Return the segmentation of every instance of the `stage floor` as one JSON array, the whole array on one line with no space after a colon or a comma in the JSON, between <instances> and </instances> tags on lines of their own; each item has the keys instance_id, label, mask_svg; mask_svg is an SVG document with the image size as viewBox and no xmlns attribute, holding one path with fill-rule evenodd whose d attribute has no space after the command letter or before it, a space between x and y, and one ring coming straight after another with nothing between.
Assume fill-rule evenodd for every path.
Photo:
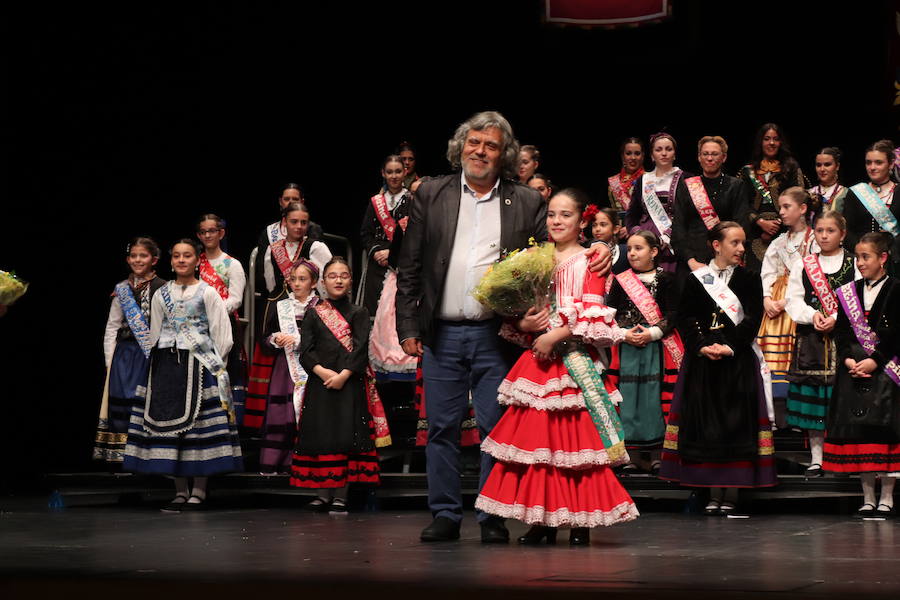
<instances>
[{"instance_id":1,"label":"stage floor","mask_svg":"<svg viewBox=\"0 0 900 600\"><path fill-rule=\"evenodd\" d=\"M354 513L340 517L312 514L293 507L255 508L224 507L200 513L164 514L148 506L80 506L54 512L43 508L46 498L28 501L4 499L0 516L0 597L50 597L82 592L97 596L121 595L130 598L248 598L288 594L296 598L392 597L485 598L501 592L510 597L569 597L601 593L608 597L677 597L710 598L752 597L762 593L784 598L845 597L897 597L900 592L900 529L897 521L865 521L838 515L764 515L735 519L646 512L636 522L594 530L590 548L569 548L565 531L555 547L482 546L473 513L467 513L460 542L423 544L418 541L419 532L430 520L428 512L417 510ZM509 522L513 538L526 530L522 523Z\"/></svg>"}]
</instances>

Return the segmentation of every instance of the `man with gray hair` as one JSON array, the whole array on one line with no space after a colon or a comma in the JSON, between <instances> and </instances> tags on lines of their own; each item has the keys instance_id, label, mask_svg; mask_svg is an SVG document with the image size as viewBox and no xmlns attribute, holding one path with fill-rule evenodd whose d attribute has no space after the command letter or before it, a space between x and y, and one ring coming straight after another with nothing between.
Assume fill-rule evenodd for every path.
<instances>
[{"instance_id":1,"label":"man with gray hair","mask_svg":"<svg viewBox=\"0 0 900 600\"><path fill-rule=\"evenodd\" d=\"M519 147L508 122L499 112L487 111L476 114L459 126L448 144L447 159L459 172L427 181L419 187L410 208L410 218L399 255L396 306L398 336L406 354L423 357L426 410L429 426L426 450L429 505L435 520L421 532L421 541L457 540L463 514L459 464L460 428L471 396L480 433L483 440L503 414L496 395L499 386L520 351L497 336L501 320L469 294L490 265L504 252L528 246L528 239L547 240L546 204L537 192L513 180ZM502 519L477 512L483 543L506 543L510 537ZM491 455L481 453L479 492L494 464ZM540 323L547 319L548 309L537 312L532 309L526 317ZM603 253L591 270L608 269L609 257Z\"/></svg>"}]
</instances>

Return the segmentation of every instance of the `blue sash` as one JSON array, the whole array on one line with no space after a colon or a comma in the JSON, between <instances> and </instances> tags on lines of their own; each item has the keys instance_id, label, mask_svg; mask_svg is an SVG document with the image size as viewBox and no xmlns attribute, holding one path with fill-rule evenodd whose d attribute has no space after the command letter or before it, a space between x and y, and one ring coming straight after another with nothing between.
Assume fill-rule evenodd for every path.
<instances>
[{"instance_id":1,"label":"blue sash","mask_svg":"<svg viewBox=\"0 0 900 600\"><path fill-rule=\"evenodd\" d=\"M859 183L850 188L859 199L863 205L883 230L889 233L894 237L900 236L900 227L896 218L889 208L868 183Z\"/></svg>"},{"instance_id":2,"label":"blue sash","mask_svg":"<svg viewBox=\"0 0 900 600\"><path fill-rule=\"evenodd\" d=\"M145 356L149 357L151 348L150 339L150 331L148 322L146 317L135 299L131 288L127 281L123 281L115 286L115 292L124 314L125 319L131 331Z\"/></svg>"},{"instance_id":3,"label":"blue sash","mask_svg":"<svg viewBox=\"0 0 900 600\"><path fill-rule=\"evenodd\" d=\"M219 397L232 423L234 419L230 378L226 370L226 366L216 350L209 336L203 336L188 320L183 306L175 304L171 296L171 287L174 283L170 281L159 290L169 318L177 332L181 334L190 346L191 355L196 359L217 378ZM201 282L196 293L202 295L207 284Z\"/></svg>"}]
</instances>

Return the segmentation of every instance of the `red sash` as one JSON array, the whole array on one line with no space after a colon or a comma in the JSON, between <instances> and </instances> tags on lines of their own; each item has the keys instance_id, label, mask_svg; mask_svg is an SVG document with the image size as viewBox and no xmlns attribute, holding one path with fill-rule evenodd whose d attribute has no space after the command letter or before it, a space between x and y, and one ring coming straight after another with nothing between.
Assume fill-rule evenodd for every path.
<instances>
[{"instance_id":1,"label":"red sash","mask_svg":"<svg viewBox=\"0 0 900 600\"><path fill-rule=\"evenodd\" d=\"M622 171L618 174L608 178L609 187L612 191L614 197L619 203L623 210L627 210L630 204L631 198L631 192L635 182L644 172L643 168L639 168L635 173L629 176L622 177Z\"/></svg>"},{"instance_id":2,"label":"red sash","mask_svg":"<svg viewBox=\"0 0 900 600\"><path fill-rule=\"evenodd\" d=\"M199 267L198 265L200 278L206 283L215 289L223 300L227 300L229 296L229 292L227 287L222 279L208 260L205 252L200 254Z\"/></svg>"},{"instance_id":3,"label":"red sash","mask_svg":"<svg viewBox=\"0 0 900 600\"><path fill-rule=\"evenodd\" d=\"M365 374L363 378L369 411L373 421L375 432L375 447L382 447L390 445L391 441L390 433L382 404L375 385L375 376L371 366L367 365ZM349 352L353 351L352 328L340 312L327 300L321 300L315 305L314 309L324 324L345 349Z\"/></svg>"},{"instance_id":4,"label":"red sash","mask_svg":"<svg viewBox=\"0 0 900 600\"><path fill-rule=\"evenodd\" d=\"M805 272L821 304L825 314L829 316L835 314L838 310L838 301L834 292L829 284L827 276L822 269L818 259L818 255L814 253L809 253L802 260Z\"/></svg>"},{"instance_id":5,"label":"red sash","mask_svg":"<svg viewBox=\"0 0 900 600\"><path fill-rule=\"evenodd\" d=\"M372 197L371 200L376 216L389 241L392 241L397 224L395 220L388 209L386 199L383 192Z\"/></svg>"},{"instance_id":6,"label":"red sash","mask_svg":"<svg viewBox=\"0 0 900 600\"><path fill-rule=\"evenodd\" d=\"M290 276L290 270L296 258L292 259L289 255L286 247L287 239L280 239L270 245L271 253L285 280L288 280ZM302 249L302 241L299 243L297 253Z\"/></svg>"},{"instance_id":7,"label":"red sash","mask_svg":"<svg viewBox=\"0 0 900 600\"><path fill-rule=\"evenodd\" d=\"M653 326L662 319L662 314L657 303L647 288L632 270L629 269L615 276L629 298L633 302L649 325ZM677 331L673 329L670 333L662 338L662 343L665 350L671 357L677 368L680 368L684 354L684 346Z\"/></svg>"},{"instance_id":8,"label":"red sash","mask_svg":"<svg viewBox=\"0 0 900 600\"><path fill-rule=\"evenodd\" d=\"M709 198L700 176L695 176L684 180L694 205L708 231L721 221L720 220Z\"/></svg>"}]
</instances>

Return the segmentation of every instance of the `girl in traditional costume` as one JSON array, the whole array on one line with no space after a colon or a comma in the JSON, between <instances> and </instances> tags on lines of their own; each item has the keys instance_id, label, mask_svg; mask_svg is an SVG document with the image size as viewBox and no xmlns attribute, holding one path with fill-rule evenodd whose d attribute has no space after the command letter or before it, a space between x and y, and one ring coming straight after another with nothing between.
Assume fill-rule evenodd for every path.
<instances>
[{"instance_id":1,"label":"girl in traditional costume","mask_svg":"<svg viewBox=\"0 0 900 600\"><path fill-rule=\"evenodd\" d=\"M632 188L645 172L643 167L645 154L643 142L638 137L631 137L623 141L620 147L620 155L622 166L619 173L608 178L608 194L609 206L615 210L621 212L627 211L631 203L632 195Z\"/></svg>"},{"instance_id":2,"label":"girl in traditional costume","mask_svg":"<svg viewBox=\"0 0 900 600\"><path fill-rule=\"evenodd\" d=\"M786 295L787 304L785 310L796 325L796 335L788 376L789 384L786 420L788 426L805 430L808 435L812 461L806 472L807 477L822 476L823 445L825 433L825 420L831 396L837 362L837 354L833 333L838 311L838 301L833 290L860 277L854 265L854 255L842 248L842 242L846 234L846 223L842 215L835 211L827 211L816 221L815 234L820 253L811 252L791 269Z\"/></svg>"},{"instance_id":3,"label":"girl in traditional costume","mask_svg":"<svg viewBox=\"0 0 900 600\"><path fill-rule=\"evenodd\" d=\"M253 354L247 395L246 412L243 425L251 429L259 429L265 417L266 401L274 357L267 355L258 348L263 339L262 329L270 311L274 311L276 302L291 296L285 282L289 274L290 267L300 258L307 259L321 269L331 257L331 252L325 244L308 236L309 212L302 203L291 201L284 206L279 227L268 229L273 237L264 249L259 249L263 256L262 264L256 267L261 271L266 293L264 307L256 325L256 343ZM284 235L279 234L281 225L284 229ZM321 281L318 292L323 293Z\"/></svg>"},{"instance_id":4,"label":"girl in traditional costume","mask_svg":"<svg viewBox=\"0 0 900 600\"><path fill-rule=\"evenodd\" d=\"M889 140L881 140L866 148L865 161L868 180L850 187L844 200L844 215L847 221L847 246L853 248L864 233L884 231L890 234L893 239L891 246L891 262L888 266L888 271L895 273L900 256L898 241L900 237L900 206L897 196L897 187L890 177L895 158L893 141Z\"/></svg>"},{"instance_id":5,"label":"girl in traditional costume","mask_svg":"<svg viewBox=\"0 0 900 600\"><path fill-rule=\"evenodd\" d=\"M171 249L172 265L176 278L162 286L151 301L150 342L152 348L145 402L136 404L132 411L123 470L174 476L176 496L163 510L176 511L203 508L206 499L208 476L243 470L241 452L230 394L231 386L224 360L232 346L231 327L224 302L214 288L196 278L200 250L192 239L180 239Z\"/></svg>"},{"instance_id":6,"label":"girl in traditional costume","mask_svg":"<svg viewBox=\"0 0 900 600\"><path fill-rule=\"evenodd\" d=\"M603 242L610 249L611 257L611 273L617 274L627 270L629 266L626 247L626 243L619 243L621 226L618 211L612 208L599 208L592 204L585 210L585 221L590 224L593 241ZM608 284L612 284L612 278L608 278Z\"/></svg>"},{"instance_id":7,"label":"girl in traditional costume","mask_svg":"<svg viewBox=\"0 0 900 600\"><path fill-rule=\"evenodd\" d=\"M805 187L805 178L797 162L792 155L786 138L780 126L774 123L766 123L760 127L754 140L751 162L740 169L740 176L750 198L750 242L745 259L748 265L756 268L762 261L769 244L777 237L781 229L781 223L778 212L777 200L783 190L794 186Z\"/></svg>"},{"instance_id":8,"label":"girl in traditional costume","mask_svg":"<svg viewBox=\"0 0 900 600\"><path fill-rule=\"evenodd\" d=\"M291 268L288 283L293 292L291 296L277 302L274 310L269 311L263 328L264 340L264 352L275 357L263 425L259 460L260 470L264 475L290 471L297 432L297 418L300 413L308 375L300 363L300 329L304 316L319 299L314 290L319 278L319 269L315 264L301 257Z\"/></svg>"},{"instance_id":9,"label":"girl in traditional costume","mask_svg":"<svg viewBox=\"0 0 900 600\"><path fill-rule=\"evenodd\" d=\"M318 302L304 317L301 330L300 363L309 376L305 398L299 416L299 434L293 458L291 486L317 489L324 492L309 505L311 509L339 514L346 513L347 485L354 482L378 484L380 471L376 448L389 445L390 437L382 406L374 384L374 376L368 364L367 343L370 326L369 316L365 308L352 304L349 298L352 282L349 266L343 258L335 257L324 266L323 275L327 297Z\"/></svg>"},{"instance_id":10,"label":"girl in traditional costume","mask_svg":"<svg viewBox=\"0 0 900 600\"><path fill-rule=\"evenodd\" d=\"M679 306L677 328L684 342L685 356L675 389L664 442L660 477L686 486L710 488L710 500L705 512L710 515L730 514L735 508L738 488L773 487L776 483L775 459L761 364L763 359L755 340L763 314L760 277L740 266L744 253L745 233L737 222L722 221L709 230L709 238L714 257L710 264L694 271L686 279Z\"/></svg>"},{"instance_id":11,"label":"girl in traditional costume","mask_svg":"<svg viewBox=\"0 0 900 600\"><path fill-rule=\"evenodd\" d=\"M360 237L366 252L368 261L363 279L360 283L363 296L363 304L372 315L376 314L386 277L389 273L389 261L391 253L391 243L398 225L397 221L407 214L408 210L409 191L403 186L404 174L404 166L399 155L389 155L382 163L381 174L384 181L384 189L371 198L367 204L360 231Z\"/></svg>"},{"instance_id":12,"label":"girl in traditional costume","mask_svg":"<svg viewBox=\"0 0 900 600\"><path fill-rule=\"evenodd\" d=\"M658 133L650 137L651 156L655 164L654 170L644 173L633 186L631 202L625 215L625 227L628 235L638 230L651 230L661 242L659 264L667 271L674 272L676 267L676 258L671 244L672 222L676 201L688 194L683 179L691 176L674 165L676 146L674 138L667 133Z\"/></svg>"},{"instance_id":13,"label":"girl in traditional costume","mask_svg":"<svg viewBox=\"0 0 900 600\"><path fill-rule=\"evenodd\" d=\"M570 545L589 545L589 528L632 520L639 514L632 500L616 478L610 467L629 461L614 404L620 396L601 376L603 368L600 348L612 345L625 334L613 324L615 311L604 305L605 281L588 270L588 260L578 240L587 203L577 190L563 190L550 199L546 224L555 246L556 266L551 287L551 311L530 312L516 326L535 339L525 341L532 349L523 353L499 388L499 403L510 406L482 445L482 450L498 459L474 505L484 512L529 523L533 527L518 540L521 544L554 543L558 527L571 527ZM510 336L511 340L521 343L526 335Z\"/></svg>"},{"instance_id":14,"label":"girl in traditional costume","mask_svg":"<svg viewBox=\"0 0 900 600\"><path fill-rule=\"evenodd\" d=\"M134 404L141 402L146 388L151 345L150 336L150 308L154 293L166 283L156 275L155 268L160 252L155 240L140 236L128 244L126 261L131 271L129 277L115 286L104 336L104 351L107 376L100 412L93 453L95 459L117 464L123 461L130 418Z\"/></svg>"},{"instance_id":15,"label":"girl in traditional costume","mask_svg":"<svg viewBox=\"0 0 900 600\"><path fill-rule=\"evenodd\" d=\"M243 343L243 329L239 314L243 301L246 278L242 265L237 259L223 251L221 245L226 233L224 219L214 214L203 214L197 222L197 236L203 247L200 257L199 270L199 278L215 289L223 299L230 319L232 330L233 346L227 358L227 367L232 386L232 398L237 422L242 423L244 414L247 380L247 359Z\"/></svg>"},{"instance_id":16,"label":"girl in traditional costume","mask_svg":"<svg viewBox=\"0 0 900 600\"><path fill-rule=\"evenodd\" d=\"M616 323L624 332L624 340L613 348L609 376L621 394L622 400L618 407L627 447L632 458L632 468L641 467L654 473L658 472L660 464L658 449L662 447L672 395L684 352L683 343L674 328L678 304L678 298L674 275L663 270L656 265L659 243L654 234L648 231L639 231L628 238L627 252L630 268L616 275L605 303L616 310ZM651 451L649 461L635 454L647 450Z\"/></svg>"},{"instance_id":17,"label":"girl in traditional costume","mask_svg":"<svg viewBox=\"0 0 900 600\"><path fill-rule=\"evenodd\" d=\"M862 484L863 504L856 513L862 517L890 517L894 515L893 489L900 472L900 341L900 281L886 273L890 244L889 236L880 232L870 232L863 235L855 247L856 265L863 279L844 284L836 290L839 308L835 330L838 364L833 393L827 414L823 469L839 473L858 473ZM880 496L876 503L875 489L878 478L881 482Z\"/></svg>"},{"instance_id":18,"label":"girl in traditional costume","mask_svg":"<svg viewBox=\"0 0 900 600\"><path fill-rule=\"evenodd\" d=\"M787 303L786 291L791 270L801 263L802 259L810 253L819 251L812 228L807 223L807 213L816 211L812 207L812 199L806 191L799 187L785 189L778 199L778 207L780 218L787 230L776 238L767 248L760 273L762 282L764 314L758 337L758 342L771 372L772 389L771 396L782 401L787 397L788 387L787 371L791 363L791 355L794 342L795 324L784 310ZM784 427L784 419L780 401L777 424ZM775 424L776 418L774 406L770 406L769 417Z\"/></svg>"},{"instance_id":19,"label":"girl in traditional costume","mask_svg":"<svg viewBox=\"0 0 900 600\"><path fill-rule=\"evenodd\" d=\"M820 210L824 212L829 210L842 213L845 199L848 189L839 183L839 175L842 153L838 147L825 147L818 152L815 158L815 170L818 181L816 186L810 187L807 191L813 196L819 199Z\"/></svg>"}]
</instances>

